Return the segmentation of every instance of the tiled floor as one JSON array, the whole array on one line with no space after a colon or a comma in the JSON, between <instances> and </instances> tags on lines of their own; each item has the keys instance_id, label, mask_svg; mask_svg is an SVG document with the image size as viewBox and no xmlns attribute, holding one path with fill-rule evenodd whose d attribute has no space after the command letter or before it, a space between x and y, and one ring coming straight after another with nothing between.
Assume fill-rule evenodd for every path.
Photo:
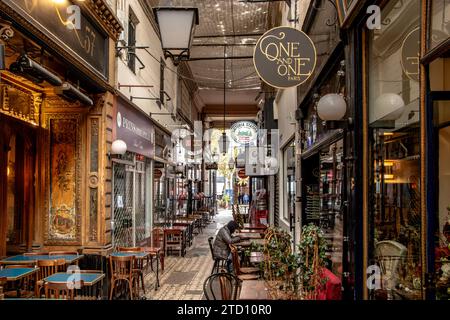
<instances>
[{"instance_id":1,"label":"tiled floor","mask_svg":"<svg viewBox=\"0 0 450 320\"><path fill-rule=\"evenodd\" d=\"M160 275L160 283L161 287L156 291L154 290L155 278L155 273L150 273L145 277L146 289L146 298L153 300L203 300L203 284L205 279L210 275L213 263L208 242L209 236L215 236L218 230L232 219L232 215L231 211L222 211L214 218L214 222L210 223L203 231L203 233L198 234L194 239L193 245L188 249L185 257L169 256L165 258L165 269L164 273Z\"/></svg>"}]
</instances>

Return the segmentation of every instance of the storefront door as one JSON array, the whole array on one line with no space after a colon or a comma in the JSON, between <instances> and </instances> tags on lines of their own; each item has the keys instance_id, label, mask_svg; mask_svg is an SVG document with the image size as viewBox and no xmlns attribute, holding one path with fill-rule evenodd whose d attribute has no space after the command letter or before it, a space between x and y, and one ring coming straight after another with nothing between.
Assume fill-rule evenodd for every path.
<instances>
[{"instance_id":1,"label":"storefront door","mask_svg":"<svg viewBox=\"0 0 450 320\"><path fill-rule=\"evenodd\" d=\"M1 119L2 124L0 141L5 148L1 151L0 170L0 189L2 194L0 204L0 224L1 228L0 243L0 256L26 251L31 249L33 237L34 197L35 196L34 187L36 148L35 133L33 129L14 121L7 123L5 119Z\"/></svg>"},{"instance_id":2,"label":"storefront door","mask_svg":"<svg viewBox=\"0 0 450 320\"><path fill-rule=\"evenodd\" d=\"M113 214L112 218L113 224L113 247L133 247L142 243L148 238L149 232L145 229L149 226L148 211L149 211L146 200L148 196L148 186L146 179L148 172L146 174L146 162L145 161L132 161L114 162L113 169Z\"/></svg>"},{"instance_id":3,"label":"storefront door","mask_svg":"<svg viewBox=\"0 0 450 320\"><path fill-rule=\"evenodd\" d=\"M428 159L434 159L434 165L430 164L434 172L431 173L430 181L436 181L431 186L428 199L428 242L427 246L428 252L428 266L427 297L432 299L445 300L450 300L450 200L449 196L450 192L450 92L435 92L430 95L430 103L432 107L433 115L433 140L434 148Z\"/></svg>"}]
</instances>

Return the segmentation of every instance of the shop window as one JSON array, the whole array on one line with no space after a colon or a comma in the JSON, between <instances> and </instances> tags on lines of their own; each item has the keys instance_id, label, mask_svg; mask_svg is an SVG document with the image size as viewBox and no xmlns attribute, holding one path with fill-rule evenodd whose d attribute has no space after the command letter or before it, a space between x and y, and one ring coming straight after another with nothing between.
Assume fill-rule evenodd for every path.
<instances>
[{"instance_id":1,"label":"shop window","mask_svg":"<svg viewBox=\"0 0 450 320\"><path fill-rule=\"evenodd\" d=\"M431 16L430 14L431 22L431 27L428 47L430 50L435 48L438 46L450 37L450 2L443 0L432 0L431 3Z\"/></svg>"},{"instance_id":2,"label":"shop window","mask_svg":"<svg viewBox=\"0 0 450 320\"><path fill-rule=\"evenodd\" d=\"M291 222L291 217L295 217L295 206L296 188L295 157L295 143L292 141L284 151L284 168L285 186L285 191L284 202L285 210L283 210L283 219L288 222Z\"/></svg>"},{"instance_id":3,"label":"shop window","mask_svg":"<svg viewBox=\"0 0 450 320\"><path fill-rule=\"evenodd\" d=\"M419 98L419 64L418 60L420 49L420 1L389 1L382 11L382 30L368 30L368 75L369 91L368 95L369 131L369 148L370 152L369 169L369 257L368 266L378 268L381 276L381 281L368 286L370 297L374 299L422 299L421 274L422 273L421 250L420 175Z\"/></svg>"},{"instance_id":4,"label":"shop window","mask_svg":"<svg viewBox=\"0 0 450 320\"><path fill-rule=\"evenodd\" d=\"M136 46L136 29L139 22L135 14L130 7L129 11L128 28L128 46L130 47L128 51L128 66L133 73L137 72L136 71L136 48L132 48Z\"/></svg>"}]
</instances>

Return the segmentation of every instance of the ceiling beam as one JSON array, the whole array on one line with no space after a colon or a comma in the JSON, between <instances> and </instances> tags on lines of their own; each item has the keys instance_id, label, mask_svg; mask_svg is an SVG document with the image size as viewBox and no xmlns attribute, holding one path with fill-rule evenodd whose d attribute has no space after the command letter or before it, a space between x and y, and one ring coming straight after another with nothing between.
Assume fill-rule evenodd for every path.
<instances>
[{"instance_id":1,"label":"ceiling beam","mask_svg":"<svg viewBox=\"0 0 450 320\"><path fill-rule=\"evenodd\" d=\"M257 36L261 36L265 33L249 33L245 34L235 34L217 35L210 35L194 36L194 41L195 39L210 38L224 38L228 37L232 38L237 37L248 37Z\"/></svg>"},{"instance_id":2,"label":"ceiling beam","mask_svg":"<svg viewBox=\"0 0 450 320\"><path fill-rule=\"evenodd\" d=\"M254 105L227 105L225 109L226 116L232 117L233 116L237 116L242 117L246 116L248 117L252 117L256 116L259 111L258 106ZM202 109L202 113L208 116L222 116L224 113L224 105L207 105Z\"/></svg>"}]
</instances>

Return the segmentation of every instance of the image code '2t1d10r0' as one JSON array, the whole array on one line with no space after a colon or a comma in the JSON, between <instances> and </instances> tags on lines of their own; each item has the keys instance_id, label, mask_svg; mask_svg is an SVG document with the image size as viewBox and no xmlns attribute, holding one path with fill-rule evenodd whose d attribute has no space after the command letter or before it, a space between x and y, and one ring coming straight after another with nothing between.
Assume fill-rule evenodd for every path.
<instances>
[{"instance_id":1,"label":"image code '2t1d10r0'","mask_svg":"<svg viewBox=\"0 0 450 320\"><path fill-rule=\"evenodd\" d=\"M244 305L226 304L219 307L192 307L185 304L185 305L177 308L177 315L198 316L203 316L204 318L208 318L214 315L269 315L272 313L272 309L270 305Z\"/></svg>"}]
</instances>

